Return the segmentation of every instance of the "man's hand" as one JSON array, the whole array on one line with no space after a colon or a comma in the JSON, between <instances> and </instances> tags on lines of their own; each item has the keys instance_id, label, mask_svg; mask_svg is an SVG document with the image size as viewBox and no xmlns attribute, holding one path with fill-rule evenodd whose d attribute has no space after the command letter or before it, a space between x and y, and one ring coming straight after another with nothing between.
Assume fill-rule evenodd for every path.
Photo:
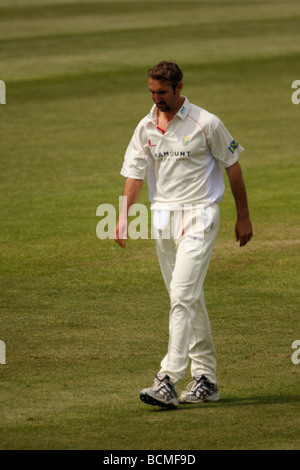
<instances>
[{"instance_id":1,"label":"man's hand","mask_svg":"<svg viewBox=\"0 0 300 470\"><path fill-rule=\"evenodd\" d=\"M241 168L238 162L225 169L228 175L228 176L232 192L235 200L237 211L237 221L235 227L236 241L240 241L240 247L245 246L249 242L253 235L252 225L250 220L248 207L246 190L242 174Z\"/></svg>"},{"instance_id":2,"label":"man's hand","mask_svg":"<svg viewBox=\"0 0 300 470\"><path fill-rule=\"evenodd\" d=\"M123 240L127 240L128 230L128 215L130 207L135 204L140 194L143 184L143 180L137 179L127 178L124 187L122 202L121 206L118 220L115 229L115 235L114 240L124 249L126 245Z\"/></svg>"},{"instance_id":3,"label":"man's hand","mask_svg":"<svg viewBox=\"0 0 300 470\"><path fill-rule=\"evenodd\" d=\"M126 243L125 245L124 240L127 240L128 230L128 222L127 218L122 217L121 219L120 217L116 225L115 232L114 240L123 248L127 247L126 246Z\"/></svg>"},{"instance_id":4,"label":"man's hand","mask_svg":"<svg viewBox=\"0 0 300 470\"><path fill-rule=\"evenodd\" d=\"M244 246L249 242L253 235L252 225L250 220L248 216L243 218L238 218L235 228L236 240L240 242L240 247Z\"/></svg>"}]
</instances>

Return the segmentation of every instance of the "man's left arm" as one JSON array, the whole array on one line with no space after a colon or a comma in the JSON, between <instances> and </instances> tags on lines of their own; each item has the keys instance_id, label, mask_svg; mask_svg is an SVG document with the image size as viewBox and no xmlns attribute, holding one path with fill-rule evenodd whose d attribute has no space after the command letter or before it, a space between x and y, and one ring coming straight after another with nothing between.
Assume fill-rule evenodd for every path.
<instances>
[{"instance_id":1,"label":"man's left arm","mask_svg":"<svg viewBox=\"0 0 300 470\"><path fill-rule=\"evenodd\" d=\"M242 174L242 171L238 161L231 166L225 168L228 176L231 188L232 193L234 197L237 211L237 220L235 228L236 237L236 241L240 241L240 246L244 246L249 242L253 235L252 225L250 219L248 206L246 189Z\"/></svg>"}]
</instances>

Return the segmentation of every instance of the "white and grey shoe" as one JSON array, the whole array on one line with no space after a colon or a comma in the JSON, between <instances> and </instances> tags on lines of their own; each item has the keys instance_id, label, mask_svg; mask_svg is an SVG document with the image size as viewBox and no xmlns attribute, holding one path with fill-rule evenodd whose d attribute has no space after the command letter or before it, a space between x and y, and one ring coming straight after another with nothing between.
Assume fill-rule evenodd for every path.
<instances>
[{"instance_id":1,"label":"white and grey shoe","mask_svg":"<svg viewBox=\"0 0 300 470\"><path fill-rule=\"evenodd\" d=\"M162 407L172 408L176 408L178 405L177 393L174 385L170 381L169 375L156 374L154 383L152 387L143 389L140 394L140 399L145 403Z\"/></svg>"},{"instance_id":2,"label":"white and grey shoe","mask_svg":"<svg viewBox=\"0 0 300 470\"><path fill-rule=\"evenodd\" d=\"M210 401L218 401L220 397L219 398L219 393L217 385L209 382L205 375L200 376L194 376L193 378L194 380L188 385L187 390L182 392L179 399L179 403L185 404L200 403Z\"/></svg>"}]
</instances>

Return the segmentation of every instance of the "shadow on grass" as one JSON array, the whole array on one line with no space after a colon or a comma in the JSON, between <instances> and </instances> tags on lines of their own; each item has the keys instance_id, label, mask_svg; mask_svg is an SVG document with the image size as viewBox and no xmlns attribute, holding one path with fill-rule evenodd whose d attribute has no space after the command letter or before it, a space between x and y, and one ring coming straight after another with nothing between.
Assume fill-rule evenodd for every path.
<instances>
[{"instance_id":1,"label":"shadow on grass","mask_svg":"<svg viewBox=\"0 0 300 470\"><path fill-rule=\"evenodd\" d=\"M196 404L181 404L176 408L170 408L152 407L151 411L156 412L175 411L179 411L204 408L228 407L251 406L268 405L294 403L300 403L300 396L292 395L268 395L266 396L240 397L225 398L221 399L217 402L207 402Z\"/></svg>"}]
</instances>

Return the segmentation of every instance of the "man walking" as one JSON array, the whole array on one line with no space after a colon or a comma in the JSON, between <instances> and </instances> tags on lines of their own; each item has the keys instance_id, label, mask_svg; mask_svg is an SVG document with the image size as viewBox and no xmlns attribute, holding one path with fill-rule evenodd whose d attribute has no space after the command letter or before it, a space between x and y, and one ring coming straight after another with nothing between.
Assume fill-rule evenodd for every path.
<instances>
[{"instance_id":1,"label":"man walking","mask_svg":"<svg viewBox=\"0 0 300 470\"><path fill-rule=\"evenodd\" d=\"M168 350L155 377L153 386L141 391L140 398L144 403L172 408L177 407L179 403L197 403L219 400L216 372L216 355L211 333L210 323L205 304L203 285L219 226L219 205L224 193L223 167L227 173L237 209L237 219L235 227L236 239L242 247L252 238L252 227L249 215L246 191L238 156L244 150L231 135L218 117L189 102L187 98L181 95L183 74L177 64L172 62L161 62L148 71L148 86L154 105L148 115L140 121L127 148L121 173L126 179L123 195L127 203L121 209L115 231L115 241L124 248L128 229L128 210L137 200L146 176L156 238L157 254L163 277L170 297L169 334ZM177 397L177 384L184 376L190 359L193 381L188 388Z\"/></svg>"}]
</instances>

